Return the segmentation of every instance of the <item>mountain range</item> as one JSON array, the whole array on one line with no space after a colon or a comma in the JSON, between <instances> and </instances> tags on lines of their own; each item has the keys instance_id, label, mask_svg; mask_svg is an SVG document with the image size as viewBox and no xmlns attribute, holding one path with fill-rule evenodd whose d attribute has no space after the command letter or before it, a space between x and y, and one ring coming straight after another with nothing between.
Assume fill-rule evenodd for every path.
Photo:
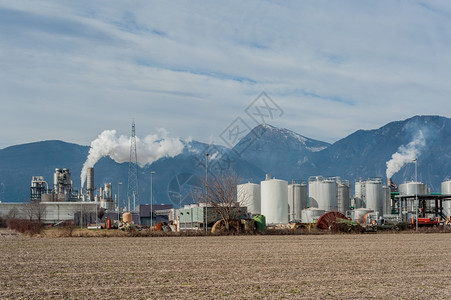
<instances>
[{"instance_id":1,"label":"mountain range","mask_svg":"<svg viewBox=\"0 0 451 300\"><path fill-rule=\"evenodd\" d=\"M382 177L386 181L386 162L390 160L393 154L409 144L420 132L424 142L418 149L418 180L426 183L432 192L440 192L440 183L451 175L451 119L439 116L416 116L405 120L392 122L378 129L368 130L359 130L332 144L305 137L288 129L277 128L267 124L257 126L231 149L223 146L208 144L196 141L183 141L184 147L182 152L174 157L164 157L148 165L139 168L139 195L140 203L150 203L150 172L155 171L152 180L154 204L171 204L178 206L192 202L190 191L200 185L205 176L227 170L231 170L239 176L243 182L259 182L265 178L265 173L280 179L300 181L308 181L309 176L338 176L352 182L359 178ZM80 173L89 151L89 147L58 141L44 141L8 147L0 150L0 202L18 202L29 201L31 176L43 176L52 185L54 168L70 168L75 189L80 186ZM114 194L118 194L121 202L126 199L127 189L128 163L117 163L109 157L103 157L95 166L95 186L99 187L106 182L112 182ZM392 177L397 184L414 179L414 163L407 163Z\"/></svg>"}]
</instances>

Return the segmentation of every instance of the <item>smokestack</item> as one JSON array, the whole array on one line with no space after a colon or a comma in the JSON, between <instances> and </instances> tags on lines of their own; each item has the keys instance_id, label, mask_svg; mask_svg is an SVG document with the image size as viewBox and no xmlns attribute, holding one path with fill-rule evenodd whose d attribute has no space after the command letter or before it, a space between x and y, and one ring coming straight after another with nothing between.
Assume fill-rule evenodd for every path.
<instances>
[{"instance_id":1,"label":"smokestack","mask_svg":"<svg viewBox=\"0 0 451 300\"><path fill-rule=\"evenodd\" d=\"M270 180L271 179L271 175L270 174L266 174L266 176L265 180Z\"/></svg>"},{"instance_id":2,"label":"smokestack","mask_svg":"<svg viewBox=\"0 0 451 300\"><path fill-rule=\"evenodd\" d=\"M391 179L389 176L387 179L387 187L389 187L390 189L391 183Z\"/></svg>"},{"instance_id":3,"label":"smokestack","mask_svg":"<svg viewBox=\"0 0 451 300\"><path fill-rule=\"evenodd\" d=\"M94 201L94 168L87 168L87 188L86 188L88 200L90 201Z\"/></svg>"}]
</instances>

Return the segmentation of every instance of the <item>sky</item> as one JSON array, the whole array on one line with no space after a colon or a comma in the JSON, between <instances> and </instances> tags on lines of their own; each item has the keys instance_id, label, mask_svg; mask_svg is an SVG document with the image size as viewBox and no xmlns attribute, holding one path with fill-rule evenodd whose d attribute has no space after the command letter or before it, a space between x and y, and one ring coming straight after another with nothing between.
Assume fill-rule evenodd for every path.
<instances>
[{"instance_id":1,"label":"sky","mask_svg":"<svg viewBox=\"0 0 451 300\"><path fill-rule=\"evenodd\" d=\"M326 1L95 1L0 1L0 148L43 140L59 140L88 146L103 130L116 130L119 134L130 135L132 120L136 122L136 135L142 137L165 130L169 136L231 146L238 142L231 137L232 132L243 133L262 122L289 129L308 137L332 143L360 129L376 129L392 121L401 120L417 115L432 115L451 116L451 1L358 0Z\"/></svg>"}]
</instances>

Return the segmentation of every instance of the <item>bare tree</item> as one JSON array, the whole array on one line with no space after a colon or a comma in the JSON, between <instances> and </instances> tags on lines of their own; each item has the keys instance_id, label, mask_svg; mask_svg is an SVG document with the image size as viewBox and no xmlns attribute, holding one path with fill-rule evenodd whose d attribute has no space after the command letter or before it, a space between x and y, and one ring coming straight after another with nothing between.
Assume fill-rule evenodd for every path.
<instances>
[{"instance_id":1,"label":"bare tree","mask_svg":"<svg viewBox=\"0 0 451 300\"><path fill-rule=\"evenodd\" d=\"M46 214L46 210L45 206L40 204L40 202L36 201L31 201L28 203L24 204L23 209L25 216L31 221L35 220L39 222L41 222L44 218Z\"/></svg>"},{"instance_id":2,"label":"bare tree","mask_svg":"<svg viewBox=\"0 0 451 300\"><path fill-rule=\"evenodd\" d=\"M209 181L202 180L202 185L203 183L202 191L199 192L196 198L200 202L206 203L214 207L217 214L219 214L224 222L226 231L230 231L230 227L231 221L239 219L241 214L241 210L237 201L237 186L240 181L238 176L230 172L222 173L215 176L211 176Z\"/></svg>"},{"instance_id":3,"label":"bare tree","mask_svg":"<svg viewBox=\"0 0 451 300\"><path fill-rule=\"evenodd\" d=\"M38 202L33 201L34 209L34 214L36 218L37 221L41 223L45 217L47 212L46 210L46 206L41 204L42 203Z\"/></svg>"},{"instance_id":4,"label":"bare tree","mask_svg":"<svg viewBox=\"0 0 451 300\"><path fill-rule=\"evenodd\" d=\"M30 221L32 221L34 216L34 207L33 202L30 201L30 202L24 204L22 209L24 214L29 220Z\"/></svg>"},{"instance_id":5,"label":"bare tree","mask_svg":"<svg viewBox=\"0 0 451 300\"><path fill-rule=\"evenodd\" d=\"M14 207L8 212L7 216L7 220L17 219L19 215L19 212L17 208L15 207Z\"/></svg>"}]
</instances>

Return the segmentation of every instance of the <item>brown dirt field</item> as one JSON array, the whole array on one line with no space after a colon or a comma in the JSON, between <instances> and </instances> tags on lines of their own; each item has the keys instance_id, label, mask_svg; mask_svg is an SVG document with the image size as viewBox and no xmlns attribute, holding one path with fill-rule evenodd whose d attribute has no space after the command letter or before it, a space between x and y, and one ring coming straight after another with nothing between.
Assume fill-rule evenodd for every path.
<instances>
[{"instance_id":1,"label":"brown dirt field","mask_svg":"<svg viewBox=\"0 0 451 300\"><path fill-rule=\"evenodd\" d=\"M109 237L31 238L18 235L10 235L4 230L0 234L0 299L111 299L115 298L134 299L351 299L451 299L451 234L371 234L349 235L243 236L176 237Z\"/></svg>"}]
</instances>

